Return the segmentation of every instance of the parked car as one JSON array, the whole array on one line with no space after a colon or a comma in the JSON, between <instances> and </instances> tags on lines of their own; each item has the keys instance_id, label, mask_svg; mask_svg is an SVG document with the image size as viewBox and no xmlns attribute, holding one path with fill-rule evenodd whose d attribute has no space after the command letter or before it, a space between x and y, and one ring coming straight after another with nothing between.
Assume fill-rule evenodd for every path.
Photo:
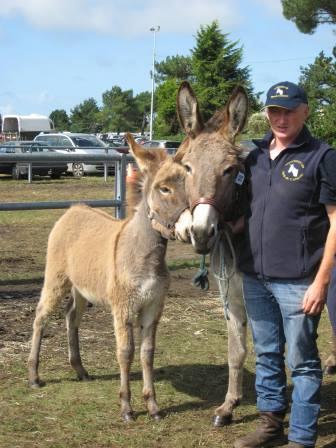
<instances>
[{"instance_id":1,"label":"parked car","mask_svg":"<svg viewBox=\"0 0 336 448\"><path fill-rule=\"evenodd\" d=\"M66 132L62 133L41 133L33 139L38 142L42 142L53 148L57 151L63 153L73 152L79 154L105 154L107 150L109 154L113 153L117 154L118 153L115 149L111 148L100 139L94 135L82 133L75 133ZM102 174L104 171L104 163L90 164L79 162L68 163L68 172L73 174L76 177L80 177L86 174ZM113 175L115 171L115 163L108 165L108 172Z\"/></svg>"},{"instance_id":2,"label":"parked car","mask_svg":"<svg viewBox=\"0 0 336 448\"><path fill-rule=\"evenodd\" d=\"M174 155L180 145L180 142L176 141L162 140L150 140L144 143L143 142L143 146L147 148L162 148L166 149L169 154Z\"/></svg>"},{"instance_id":3,"label":"parked car","mask_svg":"<svg viewBox=\"0 0 336 448\"><path fill-rule=\"evenodd\" d=\"M0 152L5 153L24 153L47 152L54 151L46 145L39 142L31 141L9 141L1 144L0 148ZM63 162L34 162L32 166L32 174L35 175L45 176L49 175L52 178L58 178L67 172L67 164ZM11 174L14 179L19 180L17 179L28 177L28 167L27 163L19 162L5 162L0 165L0 173L5 174Z\"/></svg>"}]
</instances>

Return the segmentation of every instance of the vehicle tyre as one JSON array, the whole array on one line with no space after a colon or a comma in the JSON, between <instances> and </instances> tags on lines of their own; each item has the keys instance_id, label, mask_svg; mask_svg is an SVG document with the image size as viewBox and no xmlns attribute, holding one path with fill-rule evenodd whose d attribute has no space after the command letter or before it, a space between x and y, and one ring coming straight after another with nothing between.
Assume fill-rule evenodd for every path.
<instances>
[{"instance_id":1,"label":"vehicle tyre","mask_svg":"<svg viewBox=\"0 0 336 448\"><path fill-rule=\"evenodd\" d=\"M51 179L59 179L61 177L61 173L58 171L52 170L50 176Z\"/></svg>"},{"instance_id":2,"label":"vehicle tyre","mask_svg":"<svg viewBox=\"0 0 336 448\"><path fill-rule=\"evenodd\" d=\"M20 170L17 166L13 166L12 171L12 178L15 180L20 180L22 177Z\"/></svg>"},{"instance_id":3,"label":"vehicle tyre","mask_svg":"<svg viewBox=\"0 0 336 448\"><path fill-rule=\"evenodd\" d=\"M72 172L74 177L83 177L84 175L84 168L82 163L77 162L72 164Z\"/></svg>"}]
</instances>

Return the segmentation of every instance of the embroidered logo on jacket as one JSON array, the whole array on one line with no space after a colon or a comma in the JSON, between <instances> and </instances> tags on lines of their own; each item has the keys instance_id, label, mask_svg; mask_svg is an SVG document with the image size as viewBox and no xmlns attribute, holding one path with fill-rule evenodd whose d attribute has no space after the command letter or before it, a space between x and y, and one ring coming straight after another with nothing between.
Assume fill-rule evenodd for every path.
<instances>
[{"instance_id":1,"label":"embroidered logo on jacket","mask_svg":"<svg viewBox=\"0 0 336 448\"><path fill-rule=\"evenodd\" d=\"M284 168L282 171L282 177L286 180L291 182L300 180L304 175L304 164L302 161L298 160L291 160L285 164Z\"/></svg>"}]
</instances>

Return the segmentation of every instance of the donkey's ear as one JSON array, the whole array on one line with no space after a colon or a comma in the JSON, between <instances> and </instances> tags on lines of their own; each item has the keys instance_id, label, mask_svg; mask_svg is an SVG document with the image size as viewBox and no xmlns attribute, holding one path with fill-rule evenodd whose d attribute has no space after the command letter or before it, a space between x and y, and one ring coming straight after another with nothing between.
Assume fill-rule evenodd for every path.
<instances>
[{"instance_id":1,"label":"donkey's ear","mask_svg":"<svg viewBox=\"0 0 336 448\"><path fill-rule=\"evenodd\" d=\"M225 131L228 136L233 141L237 135L241 132L245 125L247 117L248 111L248 97L246 92L244 88L238 85L234 90L227 104L226 109Z\"/></svg>"},{"instance_id":2,"label":"donkey's ear","mask_svg":"<svg viewBox=\"0 0 336 448\"><path fill-rule=\"evenodd\" d=\"M126 134L126 139L129 145L130 152L134 157L141 172L145 173L154 172L158 169L163 160L166 158L166 154L164 150L157 149L153 150L147 149L135 142L134 137L129 133Z\"/></svg>"},{"instance_id":3,"label":"donkey's ear","mask_svg":"<svg viewBox=\"0 0 336 448\"><path fill-rule=\"evenodd\" d=\"M187 81L183 81L178 90L177 97L177 114L182 127L184 131L189 137L194 138L201 132L204 127L203 121L200 114L199 107L196 97L190 85Z\"/></svg>"}]
</instances>

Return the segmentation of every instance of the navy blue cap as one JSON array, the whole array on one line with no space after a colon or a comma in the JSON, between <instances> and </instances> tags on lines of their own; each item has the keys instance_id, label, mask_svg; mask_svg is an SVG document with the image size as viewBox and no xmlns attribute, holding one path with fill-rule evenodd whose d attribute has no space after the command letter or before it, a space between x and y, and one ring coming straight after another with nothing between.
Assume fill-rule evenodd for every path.
<instances>
[{"instance_id":1,"label":"navy blue cap","mask_svg":"<svg viewBox=\"0 0 336 448\"><path fill-rule=\"evenodd\" d=\"M307 96L305 92L302 88L295 84L287 81L283 81L285 82L280 82L272 86L267 93L265 107L269 107L273 106L293 110L301 104L308 104Z\"/></svg>"}]
</instances>

